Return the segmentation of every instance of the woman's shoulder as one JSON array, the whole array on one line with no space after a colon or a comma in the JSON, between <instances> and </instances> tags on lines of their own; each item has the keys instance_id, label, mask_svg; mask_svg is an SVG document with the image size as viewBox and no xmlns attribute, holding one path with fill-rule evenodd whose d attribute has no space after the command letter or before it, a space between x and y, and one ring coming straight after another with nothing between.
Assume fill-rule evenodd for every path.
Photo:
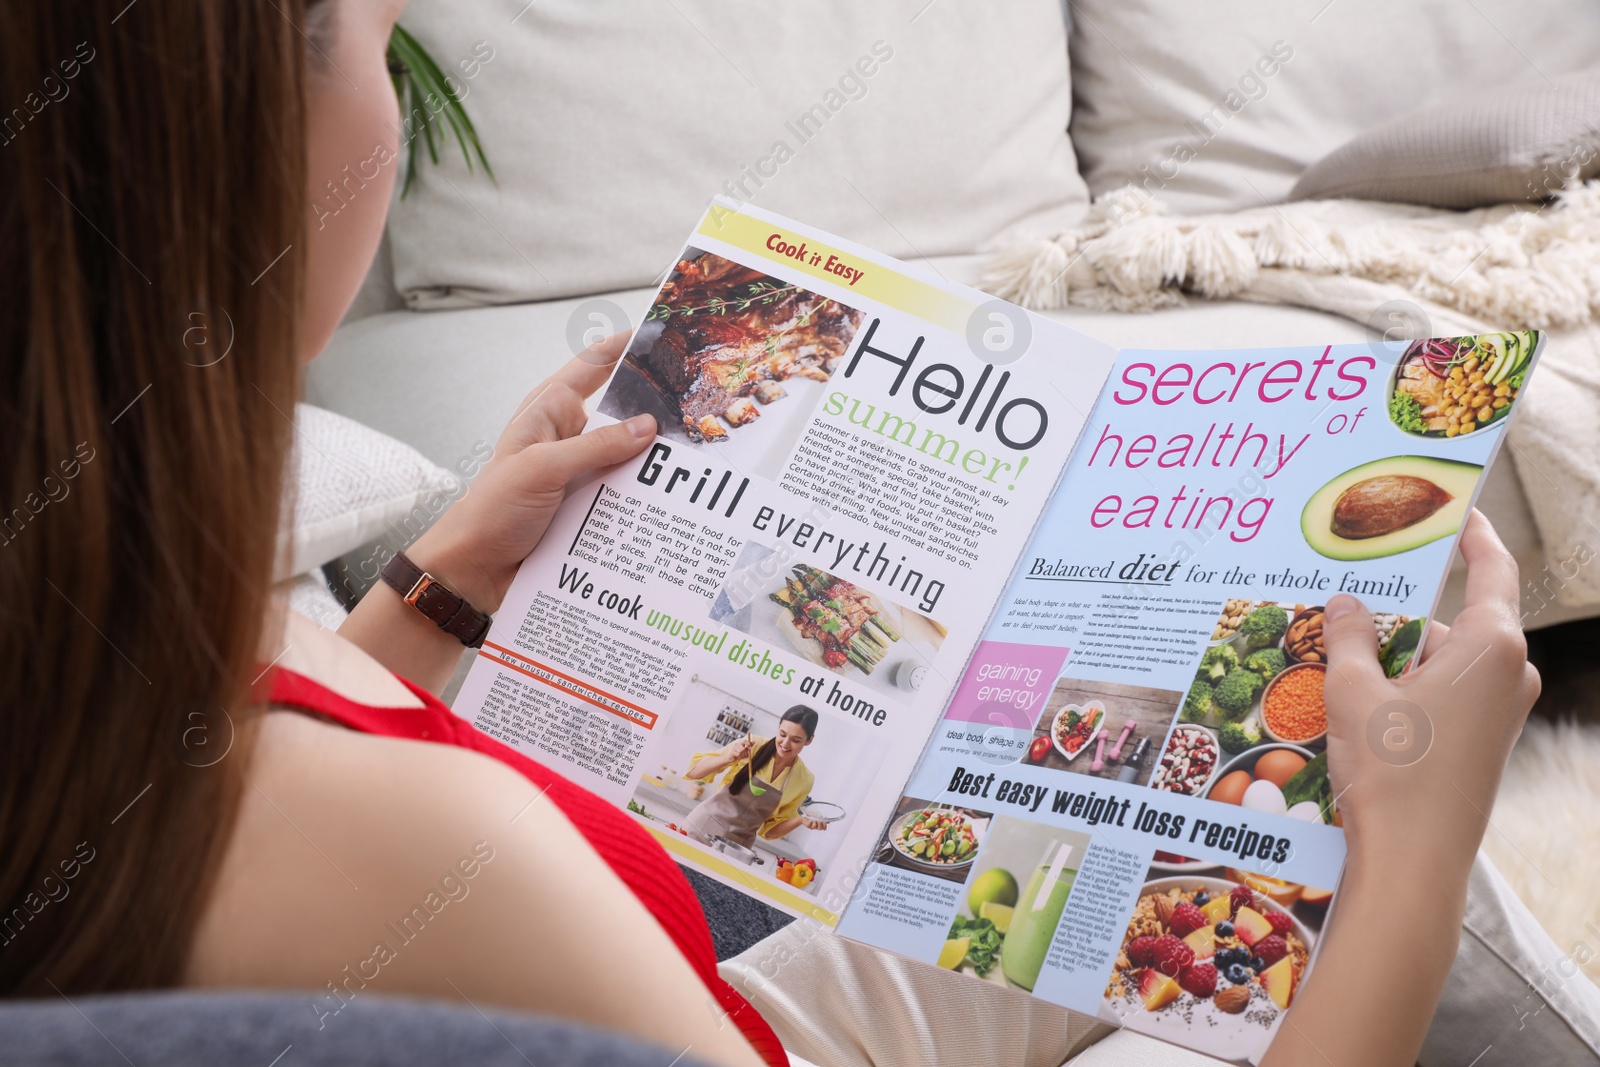
<instances>
[{"instance_id":1,"label":"woman's shoulder","mask_svg":"<svg viewBox=\"0 0 1600 1067\"><path fill-rule=\"evenodd\" d=\"M373 938L449 875L460 881L462 864L482 866L482 854L501 850L515 821L519 839L528 828L582 850L583 840L552 804L534 804L540 793L523 776L487 756L450 746L360 734L295 712L268 712L258 725L234 831L198 930L189 976L197 984L324 984L354 958L371 954ZM296 951L285 954L286 936Z\"/></svg>"}]
</instances>

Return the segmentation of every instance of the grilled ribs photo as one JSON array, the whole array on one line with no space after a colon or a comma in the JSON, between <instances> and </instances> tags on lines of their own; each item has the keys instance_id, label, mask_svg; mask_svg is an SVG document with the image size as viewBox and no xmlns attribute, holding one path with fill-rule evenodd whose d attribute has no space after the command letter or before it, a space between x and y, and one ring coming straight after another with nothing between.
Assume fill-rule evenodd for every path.
<instances>
[{"instance_id":1,"label":"grilled ribs photo","mask_svg":"<svg viewBox=\"0 0 1600 1067\"><path fill-rule=\"evenodd\" d=\"M760 411L751 397L765 406L787 394L779 383L799 375L826 382L861 321L861 312L708 252L697 258L680 260L661 294L652 316L667 320L661 333L641 362L669 401L676 405L686 434L694 441L722 441L729 436L723 422L737 427L758 418Z\"/></svg>"}]
</instances>

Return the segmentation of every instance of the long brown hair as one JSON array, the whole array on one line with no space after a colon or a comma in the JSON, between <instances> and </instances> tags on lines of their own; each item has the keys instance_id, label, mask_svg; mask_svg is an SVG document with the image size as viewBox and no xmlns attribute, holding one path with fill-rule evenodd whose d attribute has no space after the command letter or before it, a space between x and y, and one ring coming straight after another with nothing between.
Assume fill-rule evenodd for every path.
<instances>
[{"instance_id":1,"label":"long brown hair","mask_svg":"<svg viewBox=\"0 0 1600 1067\"><path fill-rule=\"evenodd\" d=\"M0 995L156 987L180 980L197 918L237 811L252 722L250 690L261 652L296 393L307 190L304 118L306 0L161 0L151 3L8 0L0 10L0 196L0 610Z\"/></svg>"},{"instance_id":2,"label":"long brown hair","mask_svg":"<svg viewBox=\"0 0 1600 1067\"><path fill-rule=\"evenodd\" d=\"M753 773L757 773L771 762L776 754L776 734L757 748L745 765L735 775L728 787L728 793L736 796L743 792ZM814 738L819 719L818 713L805 705L795 705L786 710L780 718L780 722L793 722L801 726L806 735L808 742Z\"/></svg>"}]
</instances>

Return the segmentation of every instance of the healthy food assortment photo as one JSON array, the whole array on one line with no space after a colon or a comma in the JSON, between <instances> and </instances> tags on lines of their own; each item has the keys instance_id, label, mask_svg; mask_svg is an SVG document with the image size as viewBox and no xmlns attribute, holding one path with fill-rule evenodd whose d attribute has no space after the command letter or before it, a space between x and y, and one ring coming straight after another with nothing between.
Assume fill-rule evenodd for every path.
<instances>
[{"instance_id":1,"label":"healthy food assortment photo","mask_svg":"<svg viewBox=\"0 0 1600 1067\"><path fill-rule=\"evenodd\" d=\"M1327 669L1323 606L1232 598L1223 604L1151 783L1157 788L1311 821L1341 824L1327 787L1325 744L1327 717L1323 693ZM1392 613L1372 613L1381 664L1389 677L1398 677L1410 663L1423 637L1427 619Z\"/></svg>"}]
</instances>

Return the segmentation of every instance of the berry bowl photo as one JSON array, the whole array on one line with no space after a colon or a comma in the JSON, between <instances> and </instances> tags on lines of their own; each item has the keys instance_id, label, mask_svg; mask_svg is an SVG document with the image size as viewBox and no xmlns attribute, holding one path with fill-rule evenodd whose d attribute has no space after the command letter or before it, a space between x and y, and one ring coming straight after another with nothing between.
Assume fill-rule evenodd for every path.
<instances>
[{"instance_id":1,"label":"berry bowl photo","mask_svg":"<svg viewBox=\"0 0 1600 1067\"><path fill-rule=\"evenodd\" d=\"M1104 1014L1133 1029L1179 1043L1229 1062L1248 1062L1260 1056L1293 999L1308 963L1315 934L1288 909L1249 887L1217 877L1174 876L1145 883L1123 939L1105 991Z\"/></svg>"}]
</instances>

